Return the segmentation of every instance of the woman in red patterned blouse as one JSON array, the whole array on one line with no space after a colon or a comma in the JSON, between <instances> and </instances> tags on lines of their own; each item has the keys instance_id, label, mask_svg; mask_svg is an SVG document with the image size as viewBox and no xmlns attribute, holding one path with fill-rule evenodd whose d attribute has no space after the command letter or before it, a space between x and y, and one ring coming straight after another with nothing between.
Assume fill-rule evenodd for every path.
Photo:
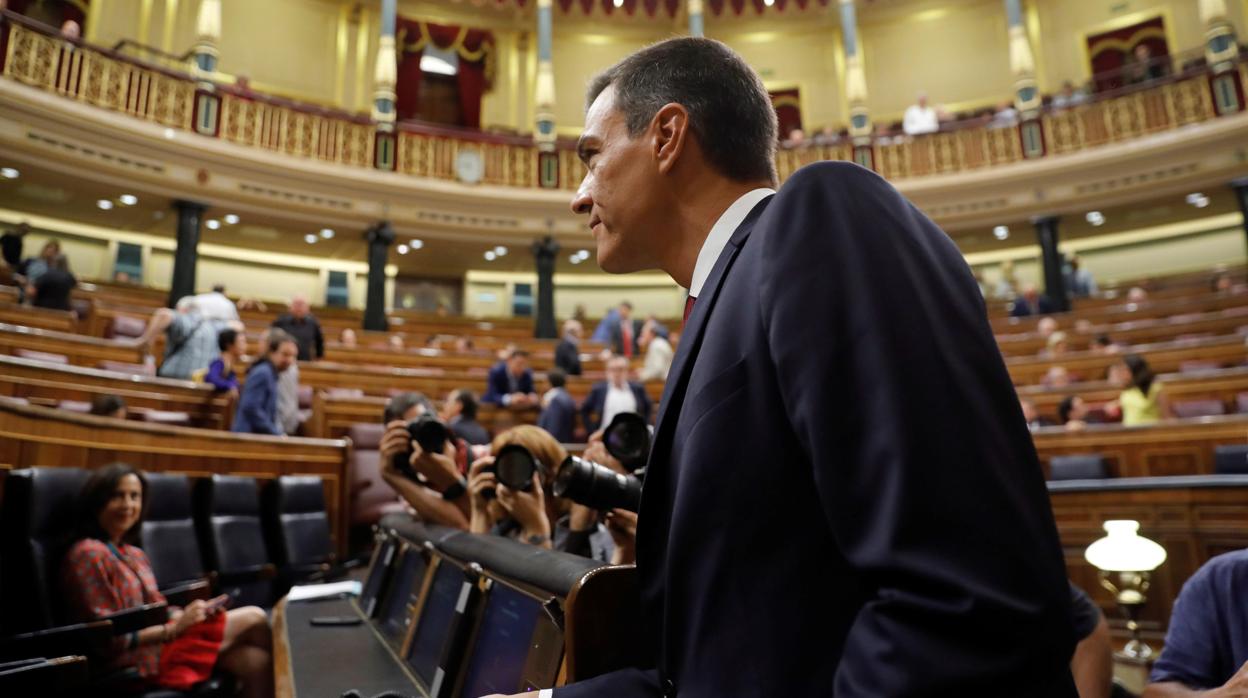
<instances>
[{"instance_id":1,"label":"woman in red patterned blouse","mask_svg":"<svg viewBox=\"0 0 1248 698\"><path fill-rule=\"evenodd\" d=\"M169 607L169 621L115 639L108 659L112 668L135 668L146 684L176 689L189 689L189 683L205 679L214 666L237 677L247 697L273 696L272 637L265 611L254 606L223 611L224 596L210 601L194 600L184 608ZM146 501L146 482L141 472L129 465L113 464L93 471L80 496L78 540L69 551L61 571L69 605L81 620L90 621L145 604L164 602L146 554L137 546L141 520Z\"/></svg>"}]
</instances>

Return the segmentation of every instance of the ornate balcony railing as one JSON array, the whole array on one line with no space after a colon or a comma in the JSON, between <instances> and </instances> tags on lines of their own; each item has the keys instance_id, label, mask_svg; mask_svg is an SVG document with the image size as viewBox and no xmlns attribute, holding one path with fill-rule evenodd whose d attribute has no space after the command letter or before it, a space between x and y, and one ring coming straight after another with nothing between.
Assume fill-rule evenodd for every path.
<instances>
[{"instance_id":1,"label":"ornate balcony railing","mask_svg":"<svg viewBox=\"0 0 1248 698\"><path fill-rule=\"evenodd\" d=\"M461 158L471 158L478 174L469 181L501 186L575 190L586 173L569 142L561 142L554 153L542 154L531 139L402 122L392 134L383 131L367 116L294 102L200 79L186 72L149 63L127 55L60 36L53 28L2 10L3 77L75 100L170 127L274 152L353 167L392 170L403 175L444 180L464 179ZM914 137L888 136L862 143L841 142L779 149L776 166L782 180L804 165L823 160L853 160L867 163L890 180L964 172L1103 146L1243 111L1248 62L1242 59L1230 69L1215 73L1202 67L1143 86L1113 91L1072 109L1047 111L1020 124L996 128L982 122L945 125L941 132Z\"/></svg>"}]
</instances>

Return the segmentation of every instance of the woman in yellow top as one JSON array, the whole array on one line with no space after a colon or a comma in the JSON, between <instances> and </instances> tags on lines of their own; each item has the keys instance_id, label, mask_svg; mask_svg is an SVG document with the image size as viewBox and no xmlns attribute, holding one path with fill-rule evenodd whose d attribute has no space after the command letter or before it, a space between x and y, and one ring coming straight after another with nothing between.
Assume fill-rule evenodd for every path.
<instances>
[{"instance_id":1,"label":"woman in yellow top","mask_svg":"<svg viewBox=\"0 0 1248 698\"><path fill-rule=\"evenodd\" d=\"M1162 398L1162 385L1156 380L1153 372L1144 358L1135 354L1124 356L1123 361L1131 375L1129 384L1121 393L1118 400L1122 415L1122 425L1127 426L1147 425L1158 422L1167 413Z\"/></svg>"}]
</instances>

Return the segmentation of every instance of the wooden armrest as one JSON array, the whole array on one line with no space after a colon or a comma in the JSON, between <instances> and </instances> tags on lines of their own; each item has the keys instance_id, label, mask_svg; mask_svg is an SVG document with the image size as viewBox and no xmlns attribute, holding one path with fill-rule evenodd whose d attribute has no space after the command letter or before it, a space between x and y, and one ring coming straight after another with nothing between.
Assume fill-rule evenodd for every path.
<instances>
[{"instance_id":1,"label":"wooden armrest","mask_svg":"<svg viewBox=\"0 0 1248 698\"><path fill-rule=\"evenodd\" d=\"M53 657L71 653L90 655L105 649L114 635L113 625L108 619L93 622L62 626L0 638L0 660L13 660L34 657Z\"/></svg>"},{"instance_id":2,"label":"wooden armrest","mask_svg":"<svg viewBox=\"0 0 1248 698\"><path fill-rule=\"evenodd\" d=\"M273 564L268 563L233 571L227 573L221 572L213 572L210 576L218 587L264 580L274 579L277 575L277 569Z\"/></svg>"},{"instance_id":3,"label":"wooden armrest","mask_svg":"<svg viewBox=\"0 0 1248 698\"><path fill-rule=\"evenodd\" d=\"M165 623L168 619L168 603L160 602L124 610L110 615L104 619L111 621L115 635L123 635L138 631L144 628Z\"/></svg>"},{"instance_id":4,"label":"wooden armrest","mask_svg":"<svg viewBox=\"0 0 1248 698\"><path fill-rule=\"evenodd\" d=\"M211 585L207 579L190 582L161 590L169 605L183 607L195 600L206 600L211 598Z\"/></svg>"}]
</instances>

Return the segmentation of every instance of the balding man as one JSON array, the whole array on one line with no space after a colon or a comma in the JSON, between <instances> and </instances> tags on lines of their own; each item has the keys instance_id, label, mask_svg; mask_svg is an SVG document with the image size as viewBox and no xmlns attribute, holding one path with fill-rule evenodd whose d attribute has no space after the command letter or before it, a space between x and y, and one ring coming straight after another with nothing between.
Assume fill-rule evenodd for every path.
<instances>
[{"instance_id":1,"label":"balding man","mask_svg":"<svg viewBox=\"0 0 1248 698\"><path fill-rule=\"evenodd\" d=\"M579 343L581 339L583 330L581 323L573 318L563 322L563 336L555 351L555 365L567 375L578 376L583 372L579 356Z\"/></svg>"},{"instance_id":2,"label":"balding man","mask_svg":"<svg viewBox=\"0 0 1248 698\"><path fill-rule=\"evenodd\" d=\"M653 664L610 672L553 691L555 698L724 698L916 696L1075 698L1070 666L1075 634L1063 554L1035 450L971 271L953 241L881 177L850 162L822 162L800 169L776 193L776 114L762 81L742 58L721 42L679 37L645 47L592 80L578 154L588 169L571 207L588 218L600 267L613 274L660 268L689 291L685 327L660 405L637 521L638 633L632 647L646 648Z\"/></svg>"},{"instance_id":3,"label":"balding man","mask_svg":"<svg viewBox=\"0 0 1248 698\"><path fill-rule=\"evenodd\" d=\"M281 315L271 325L282 330L295 338L298 348L298 360L303 361L320 359L324 354L324 341L321 328L316 318L310 314L310 308L306 296L298 294L291 298L289 305L289 312Z\"/></svg>"}]
</instances>

